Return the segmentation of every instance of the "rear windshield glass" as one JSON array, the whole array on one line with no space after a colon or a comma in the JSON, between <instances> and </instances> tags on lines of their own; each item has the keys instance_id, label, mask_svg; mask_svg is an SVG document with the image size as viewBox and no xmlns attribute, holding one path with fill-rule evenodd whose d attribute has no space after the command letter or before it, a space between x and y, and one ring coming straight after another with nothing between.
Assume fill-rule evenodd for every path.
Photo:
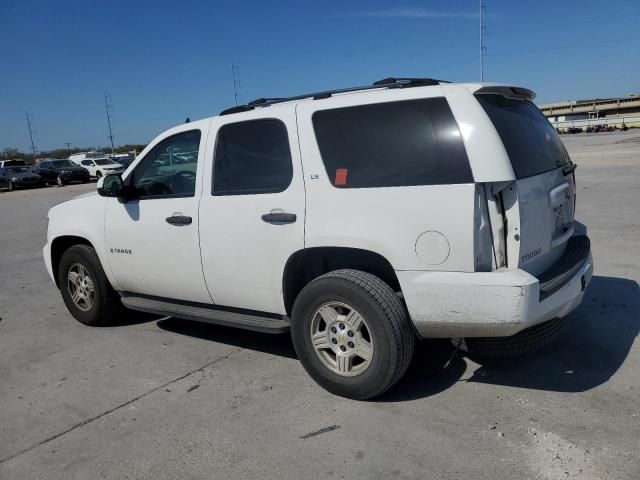
<instances>
[{"instance_id":1,"label":"rear windshield glass","mask_svg":"<svg viewBox=\"0 0 640 480\"><path fill-rule=\"evenodd\" d=\"M507 98L501 95L481 94L476 97L493 123L501 139L510 158L516 177L521 178L539 174L559 167L569 162L569 158L562 142L553 127L544 115L532 102Z\"/></svg>"},{"instance_id":2,"label":"rear windshield glass","mask_svg":"<svg viewBox=\"0 0 640 480\"><path fill-rule=\"evenodd\" d=\"M473 179L465 149L458 127L446 100L441 97L425 99L382 103L316 111L313 115L312 120L322 159L331 183L337 188L360 188L472 183Z\"/></svg>"}]
</instances>

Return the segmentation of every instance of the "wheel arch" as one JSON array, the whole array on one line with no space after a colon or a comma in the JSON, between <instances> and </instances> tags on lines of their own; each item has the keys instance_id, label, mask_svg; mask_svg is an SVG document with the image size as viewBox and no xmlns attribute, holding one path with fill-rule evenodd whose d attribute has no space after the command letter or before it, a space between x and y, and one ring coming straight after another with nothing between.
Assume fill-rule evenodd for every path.
<instances>
[{"instance_id":1,"label":"wheel arch","mask_svg":"<svg viewBox=\"0 0 640 480\"><path fill-rule=\"evenodd\" d=\"M285 265L282 282L283 298L286 313L290 315L296 298L302 289L312 280L331 271L342 269L354 269L364 271L376 276L385 282L396 292L401 291L400 284L394 269L390 262L382 255L370 250L346 247L325 246L321 247L314 247L298 250L291 255Z\"/></svg>"},{"instance_id":2,"label":"wheel arch","mask_svg":"<svg viewBox=\"0 0 640 480\"><path fill-rule=\"evenodd\" d=\"M69 235L63 235L55 238L51 244L51 266L55 283L59 289L58 280L58 274L60 261L65 251L69 248L75 245L87 245L93 248L95 248L93 244L87 239L81 236Z\"/></svg>"}]
</instances>

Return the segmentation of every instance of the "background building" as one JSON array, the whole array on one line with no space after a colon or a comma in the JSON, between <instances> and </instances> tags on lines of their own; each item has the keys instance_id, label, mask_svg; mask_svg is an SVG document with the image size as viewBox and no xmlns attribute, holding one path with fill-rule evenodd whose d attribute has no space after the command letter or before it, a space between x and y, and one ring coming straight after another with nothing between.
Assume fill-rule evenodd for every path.
<instances>
[{"instance_id":1,"label":"background building","mask_svg":"<svg viewBox=\"0 0 640 480\"><path fill-rule=\"evenodd\" d=\"M625 97L568 101L538 105L541 110L554 126L558 128L579 127L586 127L594 125L609 125L619 127L623 125L630 126L640 126L640 93Z\"/></svg>"}]
</instances>

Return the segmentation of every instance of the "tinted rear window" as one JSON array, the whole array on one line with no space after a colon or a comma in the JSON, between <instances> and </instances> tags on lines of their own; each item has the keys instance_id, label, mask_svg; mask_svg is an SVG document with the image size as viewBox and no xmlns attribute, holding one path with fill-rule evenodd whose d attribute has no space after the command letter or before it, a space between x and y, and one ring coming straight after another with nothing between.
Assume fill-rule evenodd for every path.
<instances>
[{"instance_id":1,"label":"tinted rear window","mask_svg":"<svg viewBox=\"0 0 640 480\"><path fill-rule=\"evenodd\" d=\"M473 179L460 133L445 98L434 98L374 104L318 111L313 114L313 123L322 158L328 175L333 185L339 188L358 188L472 183Z\"/></svg>"},{"instance_id":2,"label":"tinted rear window","mask_svg":"<svg viewBox=\"0 0 640 480\"><path fill-rule=\"evenodd\" d=\"M212 195L232 195L278 193L286 190L291 183L293 170L287 130L283 122L275 119L261 119L223 125L219 130L215 154L213 185Z\"/></svg>"},{"instance_id":3,"label":"tinted rear window","mask_svg":"<svg viewBox=\"0 0 640 480\"><path fill-rule=\"evenodd\" d=\"M569 157L559 137L551 124L538 108L530 101L510 99L500 95L481 94L476 97L493 123L501 139L510 158L516 177L521 178L539 174L559 167L569 162Z\"/></svg>"}]
</instances>

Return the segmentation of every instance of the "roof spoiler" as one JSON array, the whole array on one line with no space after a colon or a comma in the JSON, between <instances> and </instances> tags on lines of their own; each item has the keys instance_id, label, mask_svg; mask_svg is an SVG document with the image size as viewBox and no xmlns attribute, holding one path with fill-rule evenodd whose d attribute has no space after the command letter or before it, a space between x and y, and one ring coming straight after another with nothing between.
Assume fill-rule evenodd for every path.
<instances>
[{"instance_id":1,"label":"roof spoiler","mask_svg":"<svg viewBox=\"0 0 640 480\"><path fill-rule=\"evenodd\" d=\"M501 95L507 98L522 100L533 100L536 96L535 92L526 88L505 86L485 86L475 91L474 94L494 94Z\"/></svg>"}]
</instances>

